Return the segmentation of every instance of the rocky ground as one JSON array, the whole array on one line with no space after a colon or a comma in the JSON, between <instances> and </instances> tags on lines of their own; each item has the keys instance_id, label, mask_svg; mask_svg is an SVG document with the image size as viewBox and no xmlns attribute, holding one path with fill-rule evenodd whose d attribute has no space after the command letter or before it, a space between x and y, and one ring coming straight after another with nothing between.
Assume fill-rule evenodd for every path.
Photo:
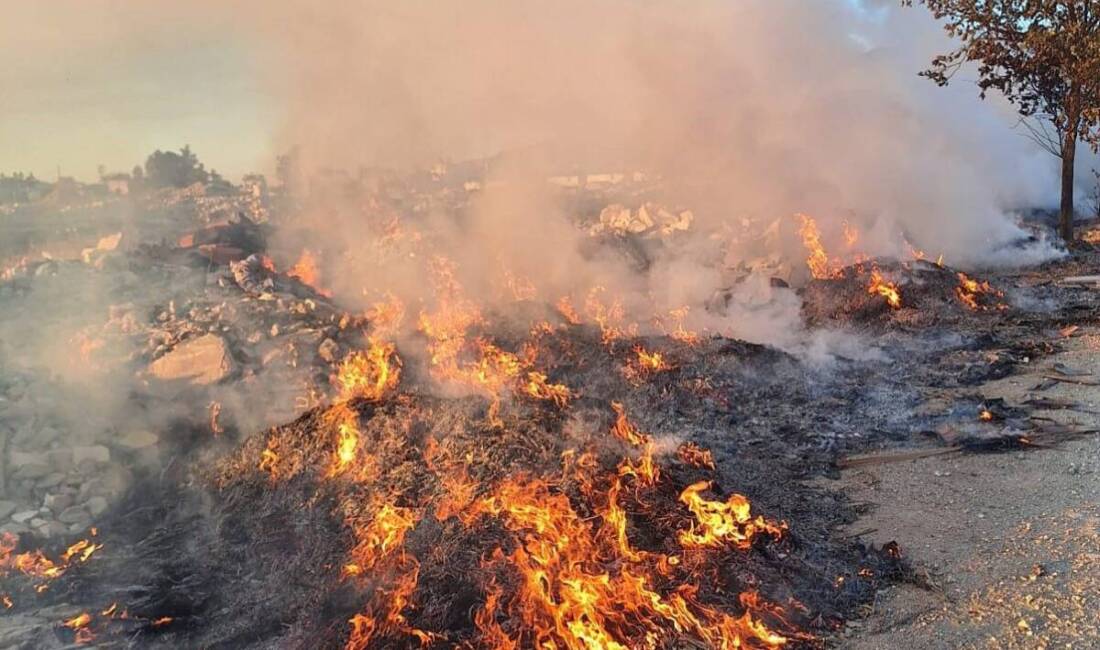
<instances>
[{"instance_id":1,"label":"rocky ground","mask_svg":"<svg viewBox=\"0 0 1100 650\"><path fill-rule=\"evenodd\" d=\"M1100 426L1100 329L1096 329L1100 291L1058 287L1060 277L1096 271L1100 256L1088 250L1042 269L991 277L1000 294L983 295L977 309L969 310L956 299L957 273L930 263L882 266L904 295L920 295L920 307L893 311L864 288L866 270L849 271L841 280L818 282L803 294L806 321L856 334L874 354L816 364L767 348L717 338L679 360L669 345L676 371L636 389L601 396L621 399L652 433L674 435L712 448L724 481L767 511L789 520L803 541L856 562L863 542L898 543L918 575L866 597L876 582L854 574L823 579L836 591L821 602L868 603L837 637L818 631L820 644L858 649L901 647L1092 647L1100 640L1099 588L1100 438L1086 433ZM198 231L186 245L109 241L70 261L44 259L15 266L0 283L0 530L59 551L135 501L132 485L158 485L166 494L194 483L188 468L227 454L249 435L285 421L325 401L336 364L350 351L361 348L368 322L343 311L321 292L271 268L247 223L240 229ZM40 609L16 603L0 628L2 647L62 647L72 639L57 623L83 610L74 592L44 596ZM603 365L561 366L555 379L606 388ZM845 459L868 454L894 459L843 469ZM936 454L897 462L896 453L914 450ZM152 516L140 525L159 530Z\"/></svg>"}]
</instances>

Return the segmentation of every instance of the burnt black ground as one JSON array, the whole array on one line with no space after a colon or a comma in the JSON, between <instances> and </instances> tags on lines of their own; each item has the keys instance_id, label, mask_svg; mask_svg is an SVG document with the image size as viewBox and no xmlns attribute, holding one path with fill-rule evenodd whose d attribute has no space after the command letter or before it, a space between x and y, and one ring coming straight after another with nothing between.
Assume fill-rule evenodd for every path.
<instances>
[{"instance_id":1,"label":"burnt black ground","mask_svg":"<svg viewBox=\"0 0 1100 650\"><path fill-rule=\"evenodd\" d=\"M868 602L880 580L905 577L877 563L874 578L858 578L859 570L879 558L857 540L838 535L837 528L854 520L860 510L840 493L806 485L805 479L835 474L835 461L850 454L886 448L939 445L930 432L947 422L973 419L982 401L955 400L947 409L925 409L945 388L958 389L1008 375L1058 348L1057 329L1068 325L1096 323L1099 303L1092 292L1061 289L1049 281L1057 276L1094 272L1100 265L1094 252L1084 251L1069 259L1026 273L975 276L1003 289L1011 309L968 312L944 300L944 314L878 310L870 317L836 323L858 331L885 356L876 360L837 359L825 365L809 365L774 349L723 339L708 339L695 349L658 337L643 341L647 348L665 352L674 368L636 387L624 381L617 369L633 347L630 341L609 352L597 343L597 333L579 328L566 336L581 353L551 369L550 376L584 392L577 408L619 400L642 429L657 437L691 440L714 451L723 493L734 491L747 495L762 514L789 522L793 545L790 561L776 563L761 591L778 600L791 594L810 607L805 622L809 631L823 637ZM134 647L197 645L208 647L308 647L319 638L337 639L353 606L322 588L332 577L318 568L340 562L342 524L331 516L331 494L315 482L303 481L272 489L262 474L220 491L210 482L214 451L182 432L167 471L141 479L130 498L100 524L108 549L99 560L71 572L39 602L39 606L64 602L92 609L118 600L146 619L172 615L178 622L158 629L132 623L113 642ZM447 407L472 412L484 407L477 399L455 400ZM243 447L245 456L268 434L261 432ZM846 301L845 286L834 291L839 305ZM862 285L852 284L846 291L862 291Z\"/></svg>"}]
</instances>

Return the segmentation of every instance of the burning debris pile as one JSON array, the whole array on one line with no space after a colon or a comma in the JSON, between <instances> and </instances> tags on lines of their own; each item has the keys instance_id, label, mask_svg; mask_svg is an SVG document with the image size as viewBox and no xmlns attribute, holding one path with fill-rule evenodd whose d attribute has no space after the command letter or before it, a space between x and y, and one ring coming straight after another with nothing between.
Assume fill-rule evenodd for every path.
<instances>
[{"instance_id":1,"label":"burning debris pile","mask_svg":"<svg viewBox=\"0 0 1100 650\"><path fill-rule=\"evenodd\" d=\"M89 253L87 263L51 261L17 268L0 288L16 303L83 273L111 285L106 322L84 327L73 341L83 364L124 373L130 398L163 423L156 433L103 430L90 439L107 457L72 471L51 465L8 482L21 521L5 524L1 583L19 643L121 641L156 647L191 647L733 648L819 647L887 581L908 577L896 545L877 550L834 534L854 514L850 504L801 480L835 470L838 455L912 436L938 417L912 416L925 387L993 373L978 344L908 355L905 363L840 358L825 371L779 350L737 340L719 326L735 312L710 303L669 309L643 294L618 296L603 287L542 288L506 267L478 288L479 302L458 281L460 266L444 256L446 237L425 228L431 220L390 218L363 246L380 279L405 273L430 289L399 300L382 282L361 292L378 302L356 314L342 310L326 288L327 250L268 253L268 228L241 215L154 243ZM803 267L797 258L746 270L789 302L801 297L805 323L889 326L973 322L966 314L1004 315L1004 296L992 285L936 263L872 260L858 253L856 230L845 228L845 254L829 257L806 217L800 221L811 281L797 293L768 269ZM692 231L692 214L642 202L636 211L616 205L604 210L596 233L580 217L572 220L593 257L621 257L642 278L690 238L708 241L707 264L720 264L722 238ZM141 456L126 479L134 488L83 492L83 476ZM66 453L30 434L13 442L50 460ZM79 508L80 517L60 527L61 505ZM952 366L951 351L973 367L969 375Z\"/></svg>"},{"instance_id":2,"label":"burning debris pile","mask_svg":"<svg viewBox=\"0 0 1100 650\"><path fill-rule=\"evenodd\" d=\"M807 323L816 325L841 322L863 325L892 323L912 327L923 327L935 323L950 322L979 313L1009 309L1003 292L991 286L988 281L980 281L947 266L918 259L907 262L879 261L858 263L821 278L816 278L803 289L803 314Z\"/></svg>"},{"instance_id":3,"label":"burning debris pile","mask_svg":"<svg viewBox=\"0 0 1100 650\"><path fill-rule=\"evenodd\" d=\"M101 593L126 604L132 617L124 621L91 614L84 629L104 637L137 631L150 644L374 648L379 647L561 648L786 647L816 646L879 582L899 572L898 552L835 547L818 536L813 518L802 514L809 536L725 485L738 474L721 471L712 451L690 441L644 431L634 409L656 424L662 420L643 403L659 398L678 409L702 409L710 388L674 367L721 355L730 364L786 362L722 341L689 344L669 339L658 342L663 354L642 355L642 339L621 338L609 346L596 326L541 326L519 347L534 351L520 357L500 347L508 337L471 339L423 364L402 362L377 330L371 348L346 360L338 378L343 393L332 405L312 410L294 422L256 434L199 480L205 487L187 494L188 507L202 508L202 518L189 517L187 507L171 507L153 530L124 523L125 510L102 525L134 537L107 542L117 551L73 576L64 589L102 610L112 603L92 603ZM434 396L429 376L458 371L476 394L450 398ZM615 367L640 363L653 358L645 385ZM454 331L428 345L454 345ZM149 622L167 618L173 622L153 629Z\"/></svg>"},{"instance_id":4,"label":"burning debris pile","mask_svg":"<svg viewBox=\"0 0 1100 650\"><path fill-rule=\"evenodd\" d=\"M846 222L843 226L843 253L830 255L823 243L816 221L808 215L797 215L800 222L799 233L807 253L806 264L812 278L802 292L802 315L808 325L823 325L839 323L862 325L891 323L911 327L924 327L938 323L951 323L972 313L1009 309L1004 293L987 282L975 279L963 272L946 266L942 256L934 262L928 260L923 252L906 242L912 257L910 261L870 258L859 250L860 231Z\"/></svg>"}]
</instances>

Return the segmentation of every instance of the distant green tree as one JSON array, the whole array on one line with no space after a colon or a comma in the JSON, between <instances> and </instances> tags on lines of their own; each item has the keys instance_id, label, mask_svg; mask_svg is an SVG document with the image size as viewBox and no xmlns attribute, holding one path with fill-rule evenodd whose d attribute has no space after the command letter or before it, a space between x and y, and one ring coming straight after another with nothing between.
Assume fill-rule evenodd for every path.
<instances>
[{"instance_id":1,"label":"distant green tree","mask_svg":"<svg viewBox=\"0 0 1100 650\"><path fill-rule=\"evenodd\" d=\"M206 183L210 176L189 146L184 146L179 152L163 151L157 150L147 158L145 165L145 175L148 185L154 188L173 187L180 188L185 187L197 182Z\"/></svg>"},{"instance_id":2,"label":"distant green tree","mask_svg":"<svg viewBox=\"0 0 1100 650\"><path fill-rule=\"evenodd\" d=\"M977 85L983 98L988 90L996 90L1016 106L1033 139L1046 150L1061 160L1060 233L1068 242L1073 236L1074 188L1074 166L1077 143L1083 140L1096 150L1100 143L1100 2L1093 0L902 0L903 5L924 4L943 25L947 34L960 42L956 49L933 58L929 69L921 73L941 86L947 85L953 75L967 63L976 63Z\"/></svg>"}]
</instances>

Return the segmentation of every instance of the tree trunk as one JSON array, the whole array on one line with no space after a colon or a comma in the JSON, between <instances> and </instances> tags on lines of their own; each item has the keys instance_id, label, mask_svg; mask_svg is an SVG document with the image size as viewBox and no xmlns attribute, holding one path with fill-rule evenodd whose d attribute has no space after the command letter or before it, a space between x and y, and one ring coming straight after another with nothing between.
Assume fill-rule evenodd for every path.
<instances>
[{"instance_id":1,"label":"tree trunk","mask_svg":"<svg viewBox=\"0 0 1100 650\"><path fill-rule=\"evenodd\" d=\"M1074 196L1074 178L1075 156L1077 141L1077 127L1079 118L1075 117L1070 120L1070 128L1066 129L1061 149L1062 168L1061 181L1060 224L1059 230L1062 237L1067 243L1073 240Z\"/></svg>"}]
</instances>

